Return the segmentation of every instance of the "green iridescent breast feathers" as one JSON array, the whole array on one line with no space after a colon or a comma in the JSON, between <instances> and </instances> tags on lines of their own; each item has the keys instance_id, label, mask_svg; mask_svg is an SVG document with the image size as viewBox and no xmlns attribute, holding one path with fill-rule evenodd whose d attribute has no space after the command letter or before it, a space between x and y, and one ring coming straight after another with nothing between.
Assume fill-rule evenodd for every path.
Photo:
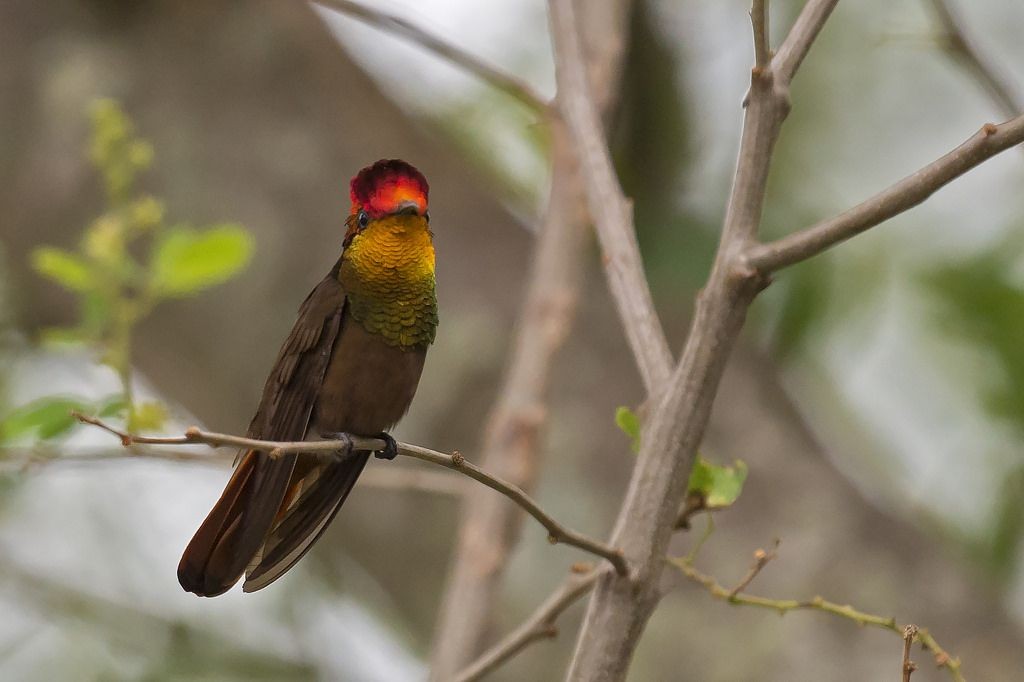
<instances>
[{"instance_id":1,"label":"green iridescent breast feathers","mask_svg":"<svg viewBox=\"0 0 1024 682\"><path fill-rule=\"evenodd\" d=\"M430 345L435 337L438 320L432 237L425 217L417 215L390 215L369 222L366 227L353 237L344 253L338 275L346 292L349 315L369 332L380 336L387 344L405 349L422 349Z\"/></svg>"}]
</instances>

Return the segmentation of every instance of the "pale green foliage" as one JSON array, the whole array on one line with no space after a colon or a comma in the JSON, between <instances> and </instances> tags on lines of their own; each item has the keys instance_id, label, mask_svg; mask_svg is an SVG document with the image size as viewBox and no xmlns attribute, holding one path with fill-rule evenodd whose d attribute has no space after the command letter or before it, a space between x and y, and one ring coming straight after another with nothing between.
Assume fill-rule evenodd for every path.
<instances>
[{"instance_id":1,"label":"pale green foliage","mask_svg":"<svg viewBox=\"0 0 1024 682\"><path fill-rule=\"evenodd\" d=\"M631 450L635 453L639 453L641 438L641 426L639 418L629 407L621 406L616 409L615 416L615 422L619 429L623 431L631 440Z\"/></svg>"},{"instance_id":2,"label":"pale green foliage","mask_svg":"<svg viewBox=\"0 0 1024 682\"><path fill-rule=\"evenodd\" d=\"M160 430L168 414L164 406L157 403L134 403L131 387L132 330L163 300L189 296L230 279L248 264L253 250L252 236L240 225L226 224L197 229L181 225L167 226L164 202L137 189L138 176L152 164L155 152L149 142L135 136L134 125L116 101L104 99L91 107L92 134L88 154L102 179L107 198L107 210L84 229L78 250L73 252L49 246L38 247L30 257L35 271L79 297L80 321L76 327L44 330L43 341L86 345L96 350L101 361L116 371L121 379L123 394L97 404L77 398L47 397L17 410L0 422L0 441L34 435L43 439L63 434L75 425L68 412L75 410L124 417L129 430Z\"/></svg>"},{"instance_id":3,"label":"pale green foliage","mask_svg":"<svg viewBox=\"0 0 1024 682\"><path fill-rule=\"evenodd\" d=\"M152 263L151 289L159 296L174 297L190 295L204 288L218 284L230 278L248 262L252 249L251 238L242 226L229 224L212 227L202 232L184 227L177 227L166 230L156 247Z\"/></svg>"},{"instance_id":4,"label":"pale green foliage","mask_svg":"<svg viewBox=\"0 0 1024 682\"><path fill-rule=\"evenodd\" d=\"M688 495L700 497L700 509L718 509L730 506L737 500L741 492L748 473L747 465L739 459L732 466L722 466L711 463L702 456L698 455L690 475L688 486ZM631 449L635 454L640 451L642 425L639 416L627 406L619 406L615 413L615 424L631 439Z\"/></svg>"},{"instance_id":5,"label":"pale green foliage","mask_svg":"<svg viewBox=\"0 0 1024 682\"><path fill-rule=\"evenodd\" d=\"M736 501L741 493L748 471L747 465L741 460L736 460L732 466L722 466L711 463L702 456L698 455L691 472L688 484L688 495L699 495L703 501L702 509L718 509L730 506Z\"/></svg>"}]
</instances>

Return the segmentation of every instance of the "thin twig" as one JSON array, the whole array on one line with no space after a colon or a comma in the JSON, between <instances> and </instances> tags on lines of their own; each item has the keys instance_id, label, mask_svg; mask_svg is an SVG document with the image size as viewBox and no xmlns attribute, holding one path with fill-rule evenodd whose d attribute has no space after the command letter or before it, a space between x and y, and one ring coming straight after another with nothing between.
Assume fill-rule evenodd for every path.
<instances>
[{"instance_id":1,"label":"thin twig","mask_svg":"<svg viewBox=\"0 0 1024 682\"><path fill-rule=\"evenodd\" d=\"M768 0L753 0L750 16L752 25L754 40L755 68L762 69L768 66L771 56L769 40L769 19Z\"/></svg>"},{"instance_id":2,"label":"thin twig","mask_svg":"<svg viewBox=\"0 0 1024 682\"><path fill-rule=\"evenodd\" d=\"M837 216L772 242L750 246L743 258L748 266L766 274L805 260L829 248L920 204L940 188L997 154L1024 142L1024 113L1000 125L987 123L975 134L952 151L854 207Z\"/></svg>"},{"instance_id":3,"label":"thin twig","mask_svg":"<svg viewBox=\"0 0 1024 682\"><path fill-rule=\"evenodd\" d=\"M29 449L0 447L0 474L24 472L43 467L64 466L131 459L140 460L157 460L219 466L229 466L235 457L229 452L214 452L156 447L149 448L135 447L128 449L93 448L57 449L37 446ZM392 468L369 468L361 474L360 485L384 490L413 491L460 498L467 491L467 483L464 478L450 473L416 468Z\"/></svg>"},{"instance_id":4,"label":"thin twig","mask_svg":"<svg viewBox=\"0 0 1024 682\"><path fill-rule=\"evenodd\" d=\"M916 670L917 666L910 659L911 647L918 630L917 625L909 624L904 627L903 636L904 641L902 659L902 682L910 682L912 673Z\"/></svg>"},{"instance_id":5,"label":"thin twig","mask_svg":"<svg viewBox=\"0 0 1024 682\"><path fill-rule=\"evenodd\" d=\"M808 0L783 43L772 60L772 68L778 77L787 83L793 78L839 0Z\"/></svg>"},{"instance_id":6,"label":"thin twig","mask_svg":"<svg viewBox=\"0 0 1024 682\"><path fill-rule=\"evenodd\" d=\"M622 552L561 525L519 488L489 474L466 460L458 451L450 455L411 444L398 443L398 454L434 464L459 472L506 496L535 518L549 532L549 541L571 545L608 560L621 575L629 571ZM101 428L118 437L125 447L135 444L174 445L201 443L214 447L231 446L266 452L272 457L299 453L331 457L348 448L358 451L380 451L386 446L382 439L351 436L349 442L338 440L277 442L204 431L194 426L187 429L182 437L152 437L130 434L107 424L100 419L77 413L72 413L80 422Z\"/></svg>"},{"instance_id":7,"label":"thin twig","mask_svg":"<svg viewBox=\"0 0 1024 682\"><path fill-rule=\"evenodd\" d=\"M313 0L318 4L337 11L359 21L403 38L428 50L476 76L501 91L511 96L540 114L544 114L549 108L548 102L528 83L487 63L476 56L417 26L401 16L393 14L349 0Z\"/></svg>"},{"instance_id":8,"label":"thin twig","mask_svg":"<svg viewBox=\"0 0 1024 682\"><path fill-rule=\"evenodd\" d=\"M714 506L708 506L706 496L698 493L688 494L679 511L674 525L674 529L679 530L689 530L693 517L702 512L707 512L709 515L718 512L728 509L728 507Z\"/></svg>"},{"instance_id":9,"label":"thin twig","mask_svg":"<svg viewBox=\"0 0 1024 682\"><path fill-rule=\"evenodd\" d=\"M549 5L556 60L556 78L558 85L558 104L578 155L589 207L603 255L604 269L616 308L647 392L653 394L660 390L671 373L672 357L663 328L656 312L645 273L634 224L632 202L626 198L614 170L599 112L592 96L573 0L551 0Z\"/></svg>"},{"instance_id":10,"label":"thin twig","mask_svg":"<svg viewBox=\"0 0 1024 682\"><path fill-rule=\"evenodd\" d=\"M556 620L570 606L592 590L598 579L605 569L592 569L583 573L573 573L517 628L485 652L460 672L455 678L457 682L470 682L480 679L494 670L534 642L557 636Z\"/></svg>"},{"instance_id":11,"label":"thin twig","mask_svg":"<svg viewBox=\"0 0 1024 682\"><path fill-rule=\"evenodd\" d=\"M1024 101L1014 91L1005 75L981 50L969 34L963 22L947 0L930 0L931 5L942 28L947 47L952 56L966 68L987 91L1005 116L1012 117L1024 111Z\"/></svg>"},{"instance_id":12,"label":"thin twig","mask_svg":"<svg viewBox=\"0 0 1024 682\"><path fill-rule=\"evenodd\" d=\"M777 557L777 549L779 545L779 540L775 539L773 550L766 551L762 549L756 550L754 554L755 560L748 572L744 577L730 592L730 598L734 597L744 590L757 576L761 571L769 562Z\"/></svg>"},{"instance_id":13,"label":"thin twig","mask_svg":"<svg viewBox=\"0 0 1024 682\"><path fill-rule=\"evenodd\" d=\"M41 448L37 446L29 449L13 448L0 448L0 461L6 470L30 470L46 466L60 466L128 459L151 460L160 460L222 466L231 463L233 457L228 453L212 453L181 449L160 448L156 449L134 447L126 450L112 450L108 448L82 448L55 450Z\"/></svg>"},{"instance_id":14,"label":"thin twig","mask_svg":"<svg viewBox=\"0 0 1024 682\"><path fill-rule=\"evenodd\" d=\"M828 601L819 596L806 601L774 599L744 594L732 594L731 590L721 585L716 579L699 571L687 559L668 559L669 563L676 567L681 574L693 582L701 585L714 597L735 605L750 606L772 610L782 615L795 610L815 610L825 612L851 620L861 626L871 626L889 630L903 636L904 628L898 625L894 618L881 616L860 611L850 606ZM922 629L917 632L917 639L923 648L931 652L938 667L947 669L954 682L966 682L961 672L961 661L939 645L927 630Z\"/></svg>"}]
</instances>

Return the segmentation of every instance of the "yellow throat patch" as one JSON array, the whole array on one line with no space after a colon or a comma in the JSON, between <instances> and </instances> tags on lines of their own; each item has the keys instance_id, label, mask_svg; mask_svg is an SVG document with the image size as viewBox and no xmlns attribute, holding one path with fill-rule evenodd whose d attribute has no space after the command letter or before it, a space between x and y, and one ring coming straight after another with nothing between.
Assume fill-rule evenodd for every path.
<instances>
[{"instance_id":1,"label":"yellow throat patch","mask_svg":"<svg viewBox=\"0 0 1024 682\"><path fill-rule=\"evenodd\" d=\"M363 229L354 235L344 252L338 277L346 292L350 315L369 332L380 335L388 344L408 349L424 348L434 341L438 320L435 287L435 255L431 236L426 218L419 215L388 215L372 221Z\"/></svg>"}]
</instances>

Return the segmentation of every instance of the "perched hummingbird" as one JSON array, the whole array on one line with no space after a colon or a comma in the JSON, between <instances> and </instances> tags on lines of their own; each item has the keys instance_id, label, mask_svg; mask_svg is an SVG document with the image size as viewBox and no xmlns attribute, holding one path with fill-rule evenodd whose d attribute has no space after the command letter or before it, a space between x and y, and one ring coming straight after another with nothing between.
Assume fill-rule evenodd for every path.
<instances>
[{"instance_id":1,"label":"perched hummingbird","mask_svg":"<svg viewBox=\"0 0 1024 682\"><path fill-rule=\"evenodd\" d=\"M351 208L339 261L307 297L267 379L260 403L248 430L248 437L278 441L304 440L309 436L331 438L347 434L382 438L388 446L376 455L389 459L397 454L395 442L386 432L407 412L418 384L428 346L433 342L438 321L435 288L435 256L429 224L427 179L413 166L400 160L381 160L362 170L350 181ZM185 590L200 596L216 596L230 589L245 572L244 592L263 589L290 569L320 537L345 500L369 458L369 452L346 452L332 458L299 453L273 458L263 451L241 452L239 462L222 495L188 545L178 567L178 580Z\"/></svg>"}]
</instances>

